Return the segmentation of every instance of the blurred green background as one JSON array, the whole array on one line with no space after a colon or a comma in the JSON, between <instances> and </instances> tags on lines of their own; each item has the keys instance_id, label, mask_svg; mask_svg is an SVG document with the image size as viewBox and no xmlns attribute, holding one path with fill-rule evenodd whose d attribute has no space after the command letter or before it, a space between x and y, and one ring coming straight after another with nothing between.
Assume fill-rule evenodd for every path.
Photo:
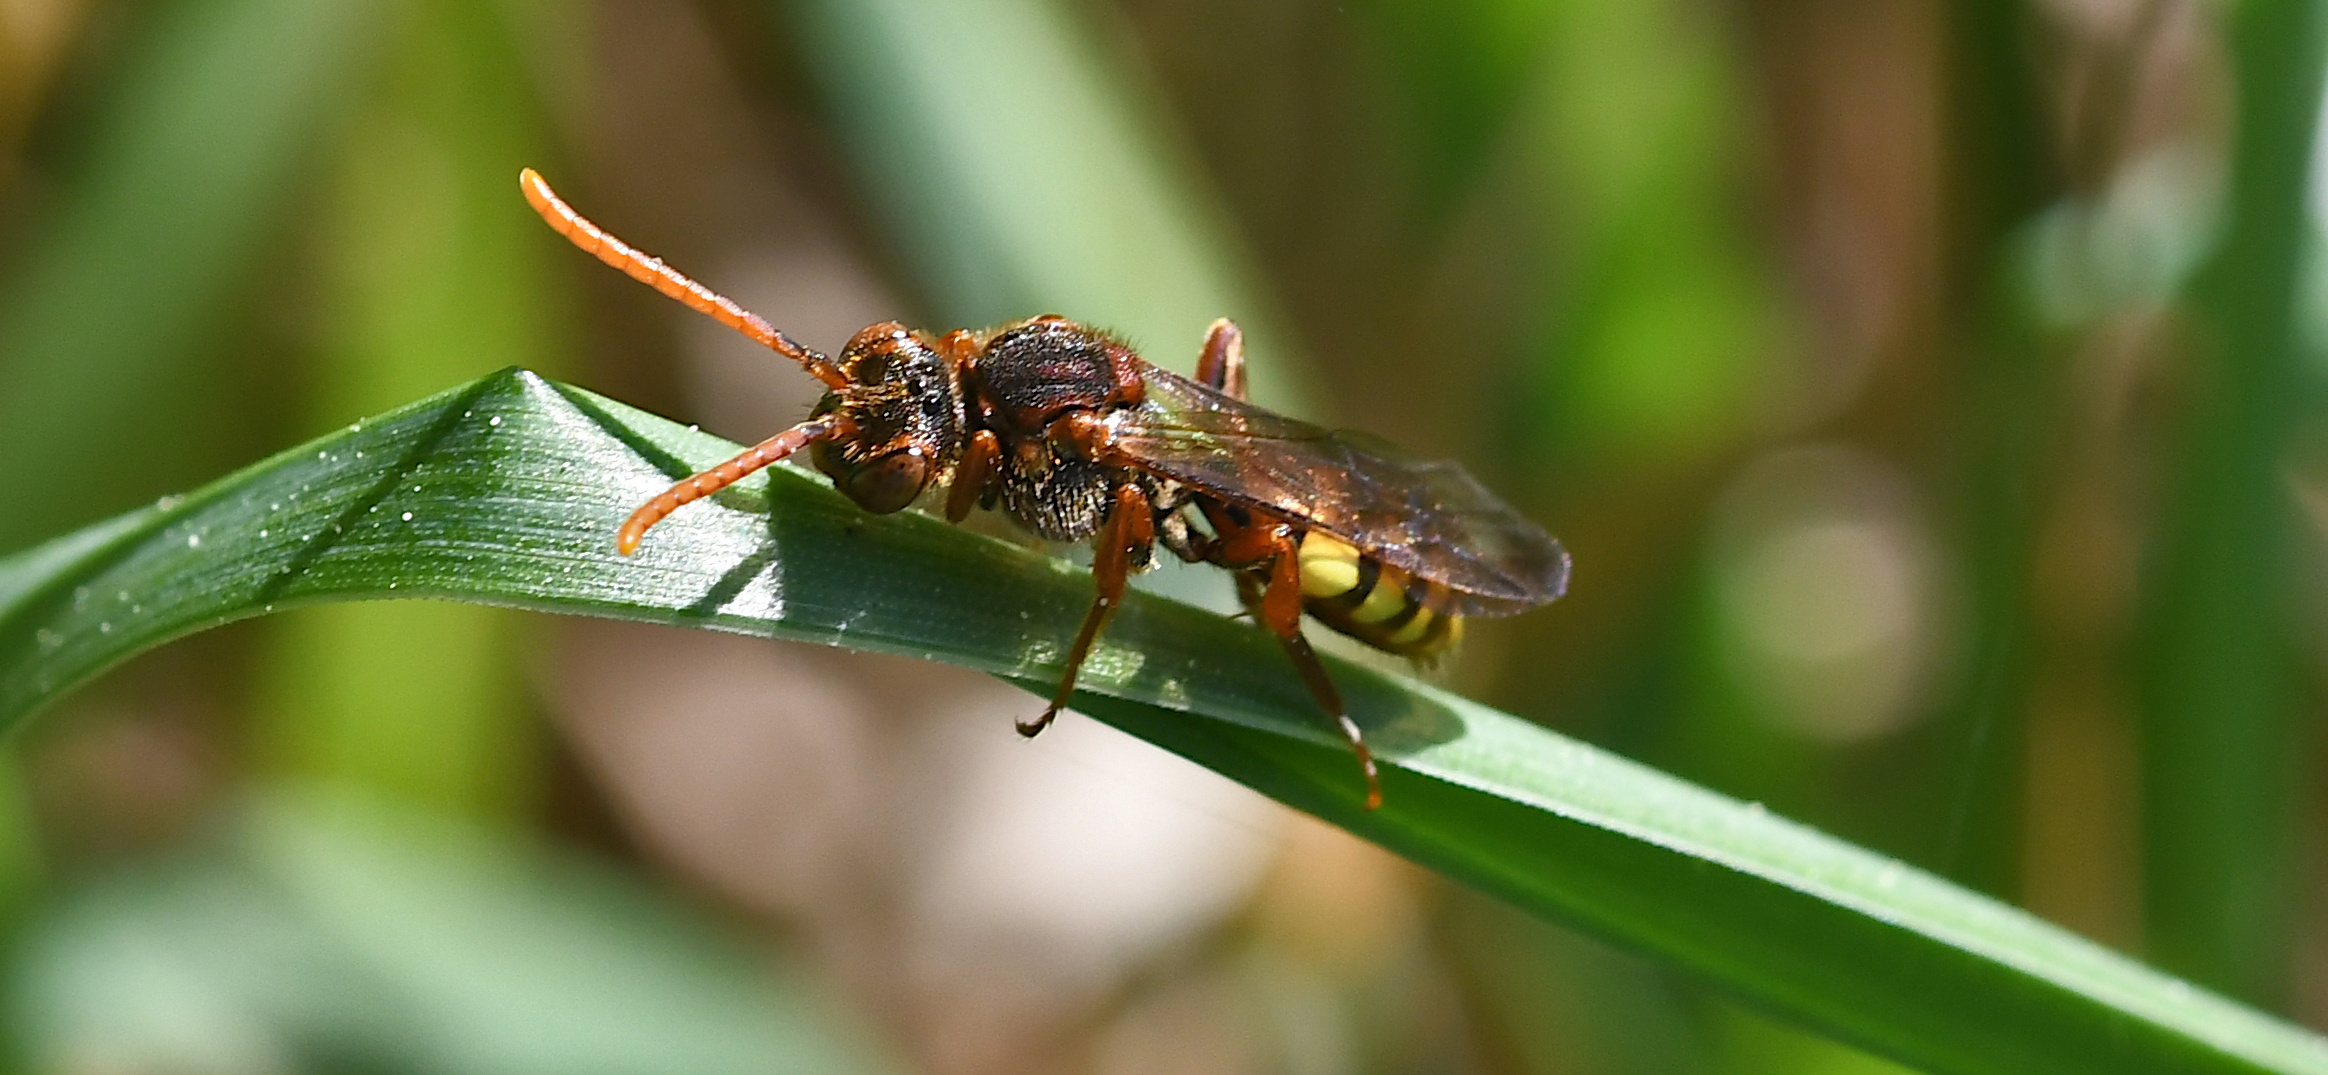
<instances>
[{"instance_id":1,"label":"blurred green background","mask_svg":"<svg viewBox=\"0 0 2328 1075\"><path fill-rule=\"evenodd\" d=\"M2328 1027L2328 920L2316 826L2328 488L2328 279L2313 161L2325 6L2315 0L1808 0L599 0L0 0L0 552L154 500L283 446L516 362L750 442L801 416L809 379L566 247L524 209L513 176L535 165L587 214L824 349L887 317L945 329L1052 311L1125 330L1151 359L1186 372L1211 317L1243 321L1263 402L1463 461L1565 539L1578 561L1573 595L1522 619L1480 624L1446 679L1465 693L1959 880L2244 1001ZM1085 720L1018 745L1027 696L964 671L803 647L444 604L315 608L196 636L116 671L10 744L0 775L0 1060L69 1072L429 1071L1204 1072L1873 1072L1891 1066L1777 1025L1656 966L1533 920ZM1219 600L1224 580L1188 572L1156 585Z\"/></svg>"}]
</instances>

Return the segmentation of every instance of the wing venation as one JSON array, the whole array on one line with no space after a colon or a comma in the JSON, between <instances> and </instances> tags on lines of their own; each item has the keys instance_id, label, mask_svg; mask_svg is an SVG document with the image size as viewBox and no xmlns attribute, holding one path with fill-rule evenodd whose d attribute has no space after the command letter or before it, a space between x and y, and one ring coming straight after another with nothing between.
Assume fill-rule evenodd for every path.
<instances>
[{"instance_id":1,"label":"wing venation","mask_svg":"<svg viewBox=\"0 0 2328 1075\"><path fill-rule=\"evenodd\" d=\"M1211 495L1340 539L1385 563L1455 590L1462 615L1506 615L1550 602L1565 591L1570 559L1560 543L1491 493L1454 462L1415 460L1360 435L1329 430L1269 412L1152 365L1145 372L1146 400L1116 417L1114 444L1145 468Z\"/></svg>"}]
</instances>

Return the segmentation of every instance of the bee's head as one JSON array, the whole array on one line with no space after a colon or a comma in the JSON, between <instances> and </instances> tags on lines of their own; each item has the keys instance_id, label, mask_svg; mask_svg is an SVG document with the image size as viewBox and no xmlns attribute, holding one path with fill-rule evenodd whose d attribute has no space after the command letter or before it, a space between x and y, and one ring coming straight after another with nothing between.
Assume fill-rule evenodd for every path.
<instances>
[{"instance_id":1,"label":"bee's head","mask_svg":"<svg viewBox=\"0 0 2328 1075\"><path fill-rule=\"evenodd\" d=\"M814 413L843 415L855 424L855 435L815 444L811 458L845 495L869 513L887 514L910 505L930 484L945 477L959 458L965 420L961 386L954 365L923 335L892 321L860 330L836 360L850 384L827 393Z\"/></svg>"}]
</instances>

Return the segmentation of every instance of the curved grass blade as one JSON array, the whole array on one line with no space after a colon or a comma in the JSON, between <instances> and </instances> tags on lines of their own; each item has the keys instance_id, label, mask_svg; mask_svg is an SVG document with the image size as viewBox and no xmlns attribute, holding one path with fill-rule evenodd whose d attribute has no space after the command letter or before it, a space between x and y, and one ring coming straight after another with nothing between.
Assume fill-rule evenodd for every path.
<instances>
[{"instance_id":1,"label":"curved grass blade","mask_svg":"<svg viewBox=\"0 0 2328 1075\"><path fill-rule=\"evenodd\" d=\"M1144 594L1129 601L1083 674L1085 711L1525 907L1667 960L1787 1017L1929 1070L1948 1072L2328 1072L2328 1042L2170 979L2028 916L1890 860L1434 689L1340 664L1334 671L1385 760L1386 807L1367 815L1346 752L1314 719L1306 693L1261 631ZM635 561L616 556L609 537L629 506L735 446L514 369L275 457L193 494L0 562L0 721L14 723L56 695L137 651L214 624L310 601L430 597L679 624L923 656L986 670L1046 693L1091 590L1085 572L917 514L867 517L808 474L781 467L667 521Z\"/></svg>"}]
</instances>

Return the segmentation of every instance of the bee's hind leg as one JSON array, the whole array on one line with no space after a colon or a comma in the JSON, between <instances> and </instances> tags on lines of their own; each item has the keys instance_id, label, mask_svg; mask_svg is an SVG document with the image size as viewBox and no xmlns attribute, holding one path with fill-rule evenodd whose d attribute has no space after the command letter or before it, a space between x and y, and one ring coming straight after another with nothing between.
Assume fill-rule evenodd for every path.
<instances>
[{"instance_id":1,"label":"bee's hind leg","mask_svg":"<svg viewBox=\"0 0 2328 1075\"><path fill-rule=\"evenodd\" d=\"M1241 331L1235 323L1225 317L1212 323L1208 330L1197 368L1197 381L1242 401L1247 398L1247 385Z\"/></svg>"},{"instance_id":2,"label":"bee's hind leg","mask_svg":"<svg viewBox=\"0 0 2328 1075\"><path fill-rule=\"evenodd\" d=\"M1257 620L1277 637L1315 701L1337 727L1360 764L1366 785L1365 810L1379 809L1383 800L1377 764L1358 724L1349 716L1343 698L1300 629L1301 598L1297 556L1289 541L1267 565L1237 573L1239 597Z\"/></svg>"}]
</instances>

